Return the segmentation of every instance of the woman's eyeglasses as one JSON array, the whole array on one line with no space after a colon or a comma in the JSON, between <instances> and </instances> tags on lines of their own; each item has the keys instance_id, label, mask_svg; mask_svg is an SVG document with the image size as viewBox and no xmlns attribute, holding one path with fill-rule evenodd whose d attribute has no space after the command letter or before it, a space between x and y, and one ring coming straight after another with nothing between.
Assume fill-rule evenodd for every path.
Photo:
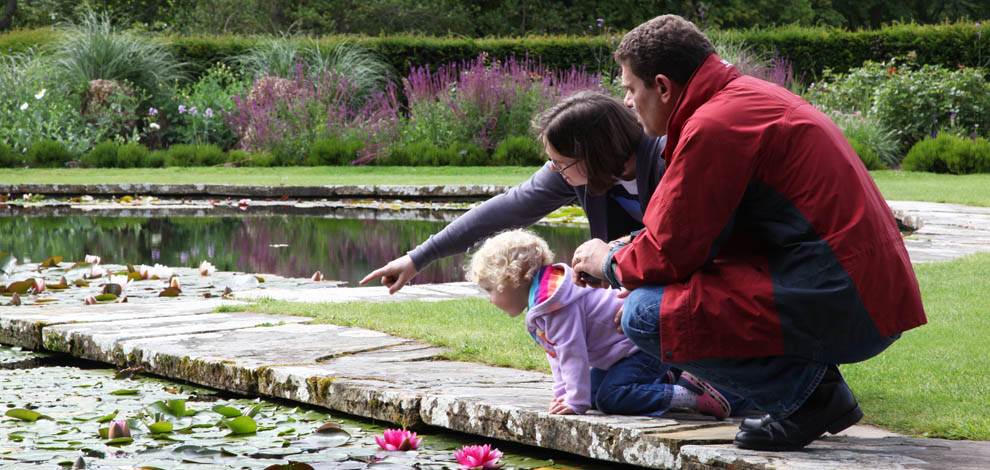
<instances>
[{"instance_id":1,"label":"woman's eyeglasses","mask_svg":"<svg viewBox=\"0 0 990 470\"><path fill-rule=\"evenodd\" d=\"M549 159L552 169L559 173L562 173L569 168L579 163L579 160L576 160L571 163L561 167L553 159Z\"/></svg>"}]
</instances>

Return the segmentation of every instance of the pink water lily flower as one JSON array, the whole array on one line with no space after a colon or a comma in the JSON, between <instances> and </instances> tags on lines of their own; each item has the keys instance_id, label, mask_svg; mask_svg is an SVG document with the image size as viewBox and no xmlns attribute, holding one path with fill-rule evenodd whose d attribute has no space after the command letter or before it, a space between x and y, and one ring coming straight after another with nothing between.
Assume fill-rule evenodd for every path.
<instances>
[{"instance_id":1,"label":"pink water lily flower","mask_svg":"<svg viewBox=\"0 0 990 470\"><path fill-rule=\"evenodd\" d=\"M115 420L110 423L108 434L109 439L114 439L124 437L131 437L131 435L128 424L125 420Z\"/></svg>"},{"instance_id":2,"label":"pink water lily flower","mask_svg":"<svg viewBox=\"0 0 990 470\"><path fill-rule=\"evenodd\" d=\"M39 293L44 292L46 288L46 284L44 278L34 278L34 286L30 289L35 293Z\"/></svg>"},{"instance_id":3,"label":"pink water lily flower","mask_svg":"<svg viewBox=\"0 0 990 470\"><path fill-rule=\"evenodd\" d=\"M461 465L461 469L495 469L504 466L499 460L502 456L502 452L497 449L492 449L488 443L482 446L465 446L454 452L454 457Z\"/></svg>"},{"instance_id":4,"label":"pink water lily flower","mask_svg":"<svg viewBox=\"0 0 990 470\"><path fill-rule=\"evenodd\" d=\"M88 263L99 264L101 260L100 256L90 255L86 254L83 262Z\"/></svg>"},{"instance_id":5,"label":"pink water lily flower","mask_svg":"<svg viewBox=\"0 0 990 470\"><path fill-rule=\"evenodd\" d=\"M416 432L411 432L406 430L391 429L384 431L384 437L374 436L376 443L383 449L389 451L404 451L416 449L423 438L417 436Z\"/></svg>"},{"instance_id":6,"label":"pink water lily flower","mask_svg":"<svg viewBox=\"0 0 990 470\"><path fill-rule=\"evenodd\" d=\"M91 296L87 296L84 300L84 304L87 305L94 305L98 303L94 296L90 295Z\"/></svg>"},{"instance_id":7,"label":"pink water lily flower","mask_svg":"<svg viewBox=\"0 0 990 470\"><path fill-rule=\"evenodd\" d=\"M208 276L212 274L216 271L216 267L209 262L210 261L203 260L199 267L199 271L202 276Z\"/></svg>"}]
</instances>

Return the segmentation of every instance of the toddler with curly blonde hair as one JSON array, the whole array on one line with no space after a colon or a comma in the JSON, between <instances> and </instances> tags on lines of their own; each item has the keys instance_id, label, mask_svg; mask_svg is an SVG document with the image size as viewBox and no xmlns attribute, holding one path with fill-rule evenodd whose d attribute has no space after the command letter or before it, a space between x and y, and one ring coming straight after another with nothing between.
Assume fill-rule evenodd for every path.
<instances>
[{"instance_id":1,"label":"toddler with curly blonde hair","mask_svg":"<svg viewBox=\"0 0 990 470\"><path fill-rule=\"evenodd\" d=\"M526 327L535 342L545 350L554 379L553 396L549 408L551 414L582 414L593 408L609 414L658 415L672 407L689 408L723 419L731 413L731 407L723 394L701 380L672 368L640 350L614 326L614 316L623 304L617 290L581 287L574 284L570 267L564 263L553 264L554 254L543 239L526 230L510 230L488 239L473 255L467 267L467 279L477 283L488 292L492 303L513 318L526 311Z\"/></svg>"}]
</instances>

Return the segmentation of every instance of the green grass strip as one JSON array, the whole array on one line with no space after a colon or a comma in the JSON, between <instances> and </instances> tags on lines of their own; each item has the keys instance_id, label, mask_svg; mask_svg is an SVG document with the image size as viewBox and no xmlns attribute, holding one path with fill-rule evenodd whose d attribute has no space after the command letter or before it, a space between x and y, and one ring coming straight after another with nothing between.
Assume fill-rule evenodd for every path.
<instances>
[{"instance_id":1,"label":"green grass strip","mask_svg":"<svg viewBox=\"0 0 990 470\"><path fill-rule=\"evenodd\" d=\"M950 262L918 264L916 268L930 324L908 332L888 350L874 358L858 364L844 365L842 369L866 414L865 421L895 432L920 436L957 439L990 440L990 415L985 411L990 393L990 374L985 373L990 347L985 336L990 327L990 289L986 289L986 279L990 279L990 254L981 254ZM315 304L264 301L251 309L258 312L311 316L318 322L368 328L449 348L446 359L549 372L543 351L535 345L526 332L523 316L512 319L482 298L451 301Z\"/></svg>"},{"instance_id":2,"label":"green grass strip","mask_svg":"<svg viewBox=\"0 0 990 470\"><path fill-rule=\"evenodd\" d=\"M269 168L253 167L238 168L216 167L192 167L117 169L0 169L0 181L9 184L35 183L54 184L135 183L179 184L222 184L279 186L342 185L452 185L475 184L514 185L528 179L538 167L447 167L325 166L321 167L273 167Z\"/></svg>"},{"instance_id":3,"label":"green grass strip","mask_svg":"<svg viewBox=\"0 0 990 470\"><path fill-rule=\"evenodd\" d=\"M9 184L32 183L61 184L118 183L143 183L176 184L188 183L287 186L318 185L452 185L475 184L514 185L526 180L538 167L405 167L371 166L365 167L331 166L318 167L229 168L225 167L204 167L145 169L0 169L0 181ZM990 174L964 175L951 175L917 172L884 170L870 172L887 200L905 200L954 203L977 206L990 206Z\"/></svg>"}]
</instances>

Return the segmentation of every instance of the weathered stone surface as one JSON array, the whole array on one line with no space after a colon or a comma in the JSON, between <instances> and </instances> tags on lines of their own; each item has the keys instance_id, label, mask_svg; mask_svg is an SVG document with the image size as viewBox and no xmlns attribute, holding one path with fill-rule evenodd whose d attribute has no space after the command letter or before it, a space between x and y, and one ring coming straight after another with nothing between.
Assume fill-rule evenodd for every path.
<instances>
[{"instance_id":1,"label":"weathered stone surface","mask_svg":"<svg viewBox=\"0 0 990 470\"><path fill-rule=\"evenodd\" d=\"M212 312L222 305L239 305L243 302L220 299L208 299L172 302L160 302L156 304L125 303L119 304L60 306L51 305L37 308L25 307L0 307L0 343L20 346L31 349L40 349L44 344L42 329L47 326L71 323L96 322L104 322L185 315Z\"/></svg>"},{"instance_id":2,"label":"weathered stone surface","mask_svg":"<svg viewBox=\"0 0 990 470\"><path fill-rule=\"evenodd\" d=\"M872 469L880 470L937 469L986 469L990 460L990 446L987 442L953 441L937 439L912 439L896 437L875 439L831 438L818 440L801 452L762 452L743 450L731 445L683 446L678 458L677 469L727 469L752 470L785 469L836 469L849 470Z\"/></svg>"},{"instance_id":3,"label":"weathered stone surface","mask_svg":"<svg viewBox=\"0 0 990 470\"><path fill-rule=\"evenodd\" d=\"M912 225L916 229L904 239L912 262L946 261L976 253L990 251L990 208L965 206L952 204L905 201L887 201L889 205L900 220L907 221L907 225Z\"/></svg>"},{"instance_id":4,"label":"weathered stone surface","mask_svg":"<svg viewBox=\"0 0 990 470\"><path fill-rule=\"evenodd\" d=\"M307 317L245 313L203 313L205 314L165 316L161 317L67 324L48 326L42 329L42 342L49 351L68 353L78 357L120 365L126 365L129 361L119 345L130 340L178 335L183 336L214 332L225 335L237 330L266 325L306 322L312 319ZM219 342L218 347L226 346L223 342Z\"/></svg>"}]
</instances>

